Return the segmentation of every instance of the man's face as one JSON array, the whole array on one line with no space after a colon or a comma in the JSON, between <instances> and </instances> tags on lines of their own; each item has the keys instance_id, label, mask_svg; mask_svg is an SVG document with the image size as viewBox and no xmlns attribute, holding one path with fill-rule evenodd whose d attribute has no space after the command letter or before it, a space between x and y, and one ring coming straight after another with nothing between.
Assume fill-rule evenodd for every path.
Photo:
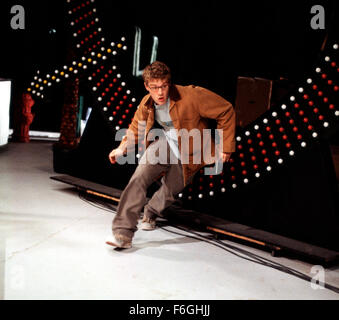
<instances>
[{"instance_id":1,"label":"man's face","mask_svg":"<svg viewBox=\"0 0 339 320\"><path fill-rule=\"evenodd\" d=\"M145 87L146 89L150 94L152 98L156 104L161 105L165 103L167 101L169 93L169 88L170 86L167 79L150 79L147 84L145 82Z\"/></svg>"}]
</instances>

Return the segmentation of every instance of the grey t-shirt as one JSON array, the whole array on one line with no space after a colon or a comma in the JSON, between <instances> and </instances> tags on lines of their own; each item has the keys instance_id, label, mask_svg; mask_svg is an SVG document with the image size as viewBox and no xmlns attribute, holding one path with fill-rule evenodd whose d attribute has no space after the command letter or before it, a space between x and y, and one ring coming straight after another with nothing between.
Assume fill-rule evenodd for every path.
<instances>
[{"instance_id":1,"label":"grey t-shirt","mask_svg":"<svg viewBox=\"0 0 339 320\"><path fill-rule=\"evenodd\" d=\"M175 156L179 159L180 159L180 157L178 145L178 139L177 132L174 126L171 118L169 113L170 99L168 98L166 102L162 105L153 104L155 105L155 119L158 123L163 129L167 140L170 147Z\"/></svg>"}]
</instances>

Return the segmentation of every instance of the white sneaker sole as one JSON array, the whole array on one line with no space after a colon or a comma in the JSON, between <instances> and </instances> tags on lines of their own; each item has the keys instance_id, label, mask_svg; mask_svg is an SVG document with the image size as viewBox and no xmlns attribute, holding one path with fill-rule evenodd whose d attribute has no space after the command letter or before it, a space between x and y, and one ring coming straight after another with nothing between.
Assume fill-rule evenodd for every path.
<instances>
[{"instance_id":1,"label":"white sneaker sole","mask_svg":"<svg viewBox=\"0 0 339 320\"><path fill-rule=\"evenodd\" d=\"M142 222L139 227L139 229L146 231L152 231L156 229L156 226L151 225L151 224L146 222Z\"/></svg>"}]
</instances>

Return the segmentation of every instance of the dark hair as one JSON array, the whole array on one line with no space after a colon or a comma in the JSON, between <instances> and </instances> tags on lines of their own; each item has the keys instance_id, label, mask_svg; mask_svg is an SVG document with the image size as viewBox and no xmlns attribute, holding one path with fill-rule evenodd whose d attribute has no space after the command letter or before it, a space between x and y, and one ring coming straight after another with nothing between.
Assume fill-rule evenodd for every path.
<instances>
[{"instance_id":1,"label":"dark hair","mask_svg":"<svg viewBox=\"0 0 339 320\"><path fill-rule=\"evenodd\" d=\"M170 83L171 77L171 72L168 66L165 64L159 61L154 61L154 62L147 66L143 71L142 77L143 77L144 82L148 83L149 80L154 79L162 79L166 78Z\"/></svg>"}]
</instances>

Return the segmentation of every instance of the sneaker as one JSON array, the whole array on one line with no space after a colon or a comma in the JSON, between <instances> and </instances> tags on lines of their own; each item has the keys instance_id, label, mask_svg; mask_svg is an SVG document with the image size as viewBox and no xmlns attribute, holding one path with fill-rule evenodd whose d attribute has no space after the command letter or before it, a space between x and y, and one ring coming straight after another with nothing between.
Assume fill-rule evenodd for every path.
<instances>
[{"instance_id":1,"label":"sneaker","mask_svg":"<svg viewBox=\"0 0 339 320\"><path fill-rule=\"evenodd\" d=\"M148 218L144 216L142 222L140 224L139 229L143 230L150 231L154 230L156 227L156 219Z\"/></svg>"},{"instance_id":2,"label":"sneaker","mask_svg":"<svg viewBox=\"0 0 339 320\"><path fill-rule=\"evenodd\" d=\"M132 247L132 240L129 238L125 236L117 234L118 235L113 235L109 236L106 240L106 244L112 246L119 248L122 248L127 249Z\"/></svg>"}]
</instances>

